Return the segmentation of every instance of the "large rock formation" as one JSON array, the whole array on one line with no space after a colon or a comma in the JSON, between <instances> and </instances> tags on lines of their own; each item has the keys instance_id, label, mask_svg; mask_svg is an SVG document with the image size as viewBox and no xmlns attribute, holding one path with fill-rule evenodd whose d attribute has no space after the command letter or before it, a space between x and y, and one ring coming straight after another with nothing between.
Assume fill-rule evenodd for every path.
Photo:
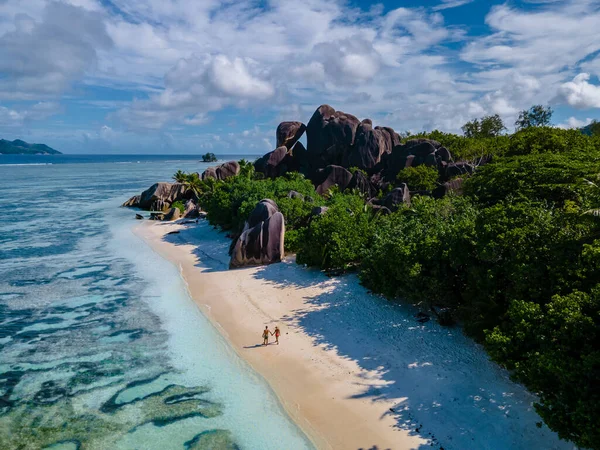
<instances>
[{"instance_id":1,"label":"large rock formation","mask_svg":"<svg viewBox=\"0 0 600 450\"><path fill-rule=\"evenodd\" d=\"M277 128L276 133L276 139L277 147L285 146L287 149L291 149L294 145L301 137L305 131L306 127L303 123L299 122L281 122Z\"/></svg>"},{"instance_id":2,"label":"large rock formation","mask_svg":"<svg viewBox=\"0 0 600 450\"><path fill-rule=\"evenodd\" d=\"M213 178L219 180L224 180L229 177L238 175L240 171L240 164L236 161L229 161L215 168L212 167L208 168L202 173L201 178L203 181L209 178Z\"/></svg>"},{"instance_id":3,"label":"large rock formation","mask_svg":"<svg viewBox=\"0 0 600 450\"><path fill-rule=\"evenodd\" d=\"M137 195L132 197L121 205L123 206L121 207L138 207L139 205L140 200L141 196L139 195Z\"/></svg>"},{"instance_id":4,"label":"large rock formation","mask_svg":"<svg viewBox=\"0 0 600 450\"><path fill-rule=\"evenodd\" d=\"M234 268L252 265L264 265L281 261L284 253L285 220L274 201L266 199L258 203L250 215L241 234L237 239L231 250L230 268Z\"/></svg>"},{"instance_id":5,"label":"large rock formation","mask_svg":"<svg viewBox=\"0 0 600 450\"><path fill-rule=\"evenodd\" d=\"M463 184L464 178L456 178L442 184L432 191L432 196L439 199L450 193L458 194L462 194Z\"/></svg>"},{"instance_id":6,"label":"large rock formation","mask_svg":"<svg viewBox=\"0 0 600 450\"><path fill-rule=\"evenodd\" d=\"M279 146L278 148L266 154L262 157L256 160L254 164L256 171L263 173L268 177L274 178L283 175L286 170L282 164L288 155L288 148L285 146Z\"/></svg>"},{"instance_id":7,"label":"large rock formation","mask_svg":"<svg viewBox=\"0 0 600 450\"><path fill-rule=\"evenodd\" d=\"M331 186L337 185L341 191L346 189L352 179L352 173L343 167L335 165L330 165L323 169L319 169L314 176L313 180L316 186L316 192L321 195L326 192Z\"/></svg>"},{"instance_id":8,"label":"large rock formation","mask_svg":"<svg viewBox=\"0 0 600 450\"><path fill-rule=\"evenodd\" d=\"M174 207L169 210L164 216L163 220L167 221L171 221L178 220L181 216L181 211L177 208Z\"/></svg>"},{"instance_id":9,"label":"large rock formation","mask_svg":"<svg viewBox=\"0 0 600 450\"><path fill-rule=\"evenodd\" d=\"M351 190L355 189L364 194L367 199L374 197L377 193L377 188L371 181L362 171L359 170L355 172L346 188L346 189Z\"/></svg>"},{"instance_id":10,"label":"large rock formation","mask_svg":"<svg viewBox=\"0 0 600 450\"><path fill-rule=\"evenodd\" d=\"M399 144L399 136L390 128L372 127L372 121L369 119L365 119L360 124L357 130L354 143L345 163L346 167L355 167L369 171L374 168L380 162L381 158L384 153L391 153L393 146Z\"/></svg>"},{"instance_id":11,"label":"large rock formation","mask_svg":"<svg viewBox=\"0 0 600 450\"><path fill-rule=\"evenodd\" d=\"M347 159L355 140L356 132L360 122L355 116L339 111L335 111L330 105L322 105L315 112L308 123L306 130L307 134L307 148L310 164L313 169L323 168L328 165L342 165Z\"/></svg>"},{"instance_id":12,"label":"large rock formation","mask_svg":"<svg viewBox=\"0 0 600 450\"><path fill-rule=\"evenodd\" d=\"M137 206L142 209L150 209L160 211L167 209L176 201L185 199L187 189L184 184L178 183L159 182L153 185L141 194L139 201Z\"/></svg>"}]
</instances>

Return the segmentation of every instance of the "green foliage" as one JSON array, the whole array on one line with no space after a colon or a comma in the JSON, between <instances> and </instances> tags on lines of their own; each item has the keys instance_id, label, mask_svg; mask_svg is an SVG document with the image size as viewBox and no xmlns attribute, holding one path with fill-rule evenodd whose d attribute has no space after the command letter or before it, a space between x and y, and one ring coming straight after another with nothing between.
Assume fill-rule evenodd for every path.
<instances>
[{"instance_id":1,"label":"green foliage","mask_svg":"<svg viewBox=\"0 0 600 450\"><path fill-rule=\"evenodd\" d=\"M574 129L566 130L557 128L545 127L533 127L521 130L510 136L508 148L505 155L523 155L537 153L561 153L577 151L584 152L596 150L600 150L600 139L589 137Z\"/></svg>"},{"instance_id":2,"label":"green foliage","mask_svg":"<svg viewBox=\"0 0 600 450\"><path fill-rule=\"evenodd\" d=\"M209 152L205 154L202 157L203 162L216 162L217 160L216 154Z\"/></svg>"},{"instance_id":3,"label":"green foliage","mask_svg":"<svg viewBox=\"0 0 600 450\"><path fill-rule=\"evenodd\" d=\"M408 139L424 138L435 140L439 142L451 151L454 160L471 160L485 155L500 156L505 154L508 148L509 142L509 136L505 135L501 135L494 137L482 137L470 138L450 133L447 133L435 130L429 133L421 133L417 135L408 136Z\"/></svg>"},{"instance_id":4,"label":"green foliage","mask_svg":"<svg viewBox=\"0 0 600 450\"><path fill-rule=\"evenodd\" d=\"M550 428L558 432L561 438L570 440L585 448L597 448L600 441L600 428L597 421L600 416L600 390L598 382L598 372L600 368L600 284L587 292L574 291L567 295L556 295L546 304L542 305L526 300L513 300L510 305L507 322L487 334L486 344L492 358L511 369L515 378L539 396L539 402L534 407Z\"/></svg>"},{"instance_id":5,"label":"green foliage","mask_svg":"<svg viewBox=\"0 0 600 450\"><path fill-rule=\"evenodd\" d=\"M177 171L172 178L173 178L174 181L178 183L184 183L188 178L188 174L180 170L177 170Z\"/></svg>"},{"instance_id":6,"label":"green foliage","mask_svg":"<svg viewBox=\"0 0 600 450\"><path fill-rule=\"evenodd\" d=\"M306 231L303 236L302 245L297 255L297 263L320 267L324 269L347 269L360 261L363 256L375 230L377 220L365 205L363 199L359 195L334 193L327 203L329 209L323 214L313 217Z\"/></svg>"},{"instance_id":7,"label":"green foliage","mask_svg":"<svg viewBox=\"0 0 600 450\"><path fill-rule=\"evenodd\" d=\"M439 176L438 169L424 165L420 165L415 167L408 167L399 171L397 178L398 182L403 182L407 184L410 190L430 191L436 188Z\"/></svg>"},{"instance_id":8,"label":"green foliage","mask_svg":"<svg viewBox=\"0 0 600 450\"><path fill-rule=\"evenodd\" d=\"M475 119L467 123L461 128L466 138L486 138L499 136L506 128L501 118L498 114L482 117L481 120Z\"/></svg>"},{"instance_id":9,"label":"green foliage","mask_svg":"<svg viewBox=\"0 0 600 450\"><path fill-rule=\"evenodd\" d=\"M600 152L596 151L588 152L573 152L569 154L539 153L509 158L498 159L482 167L465 183L464 190L466 194L476 198L482 203L489 205L505 200L517 201L526 199L542 202L561 207L565 206L566 202L571 201L577 205L586 208L597 206L600 192L592 189L582 180L587 179L595 179L600 170Z\"/></svg>"},{"instance_id":10,"label":"green foliage","mask_svg":"<svg viewBox=\"0 0 600 450\"><path fill-rule=\"evenodd\" d=\"M171 206L171 207L179 209L182 214L183 214L185 210L185 206L183 202L181 201L175 201Z\"/></svg>"},{"instance_id":11,"label":"green foliage","mask_svg":"<svg viewBox=\"0 0 600 450\"><path fill-rule=\"evenodd\" d=\"M251 212L259 201L266 198L270 198L276 202L285 219L286 225L286 234L285 241L286 251L296 251L303 228L307 225L312 208L322 203L322 199L316 193L314 187L310 181L305 179L303 175L295 173L289 173L283 178L257 180L250 178L252 172L248 172L245 176L232 177L224 181L210 181L211 189L206 189L200 199L200 203L207 213L210 223L228 230L240 231ZM314 201L288 197L289 192L293 190Z\"/></svg>"},{"instance_id":12,"label":"green foliage","mask_svg":"<svg viewBox=\"0 0 600 450\"><path fill-rule=\"evenodd\" d=\"M534 105L528 110L524 110L520 112L519 117L515 123L517 130L533 127L546 127L550 125L551 120L553 113L552 107L546 107L542 105Z\"/></svg>"},{"instance_id":13,"label":"green foliage","mask_svg":"<svg viewBox=\"0 0 600 450\"><path fill-rule=\"evenodd\" d=\"M468 200L458 197L447 197L438 201L425 197L416 197L410 209L404 209L383 218L367 248L360 276L364 284L375 291L383 293L390 297L402 297L416 303L423 302L427 305L438 304L449 306L459 306L461 302L461 292L466 284L465 268L474 250L474 224L477 212Z\"/></svg>"},{"instance_id":14,"label":"green foliage","mask_svg":"<svg viewBox=\"0 0 600 450\"><path fill-rule=\"evenodd\" d=\"M255 173L255 168L253 163L244 159L243 159L239 161L238 162L240 166L240 173L237 175L248 179L252 179L254 177Z\"/></svg>"}]
</instances>

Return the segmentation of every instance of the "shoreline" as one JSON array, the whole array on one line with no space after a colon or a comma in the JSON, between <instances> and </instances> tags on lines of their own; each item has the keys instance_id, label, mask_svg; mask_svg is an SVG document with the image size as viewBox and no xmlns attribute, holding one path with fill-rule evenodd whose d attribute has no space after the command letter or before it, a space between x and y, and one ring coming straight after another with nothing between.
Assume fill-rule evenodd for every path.
<instances>
[{"instance_id":1,"label":"shoreline","mask_svg":"<svg viewBox=\"0 0 600 450\"><path fill-rule=\"evenodd\" d=\"M292 256L277 264L232 270L228 269L229 240L204 220L189 225L175 222L144 222L134 227L133 232L162 257L177 267L193 301L229 343L234 351L265 379L290 417L318 449L454 449L475 448L488 449L513 448L573 449L572 444L562 441L545 426L538 428L535 423L542 421L532 408L536 398L522 386L511 381L507 372L491 361L485 351L457 328L445 328L433 321L422 324L415 320L416 307L385 300L360 285L355 275L330 278L318 271L298 266ZM272 331L277 324L282 332L281 345L262 346L261 332L267 324Z\"/></svg>"},{"instance_id":2,"label":"shoreline","mask_svg":"<svg viewBox=\"0 0 600 450\"><path fill-rule=\"evenodd\" d=\"M222 261L215 261L213 255L205 254L205 259L211 259L218 265L224 264L222 271L200 266L194 252L195 247L180 235L190 231L178 223L145 222L133 228L134 234L141 238L156 252L178 268L191 298L204 314L229 343L235 352L265 379L290 417L318 449L408 449L426 445L426 440L397 427L397 420L388 412L398 403L391 400L380 399L375 402L361 397L367 387L377 388L381 382L374 373L362 369L354 362L337 354L335 350L316 345L308 334L286 322L285 317L293 314L295 310L308 307L304 299L307 290L290 287L285 294L285 306L281 301L281 288L258 280L253 276L261 267L246 268L229 271L224 263L228 260L227 251L228 243L221 237L224 254ZM279 346L275 346L273 336L268 347L262 347L260 333L266 324L272 331L277 324L282 332ZM181 234L167 235L173 243L164 240L168 232L178 230ZM326 288L322 287L307 288L313 294ZM296 264L288 260L286 264Z\"/></svg>"}]
</instances>

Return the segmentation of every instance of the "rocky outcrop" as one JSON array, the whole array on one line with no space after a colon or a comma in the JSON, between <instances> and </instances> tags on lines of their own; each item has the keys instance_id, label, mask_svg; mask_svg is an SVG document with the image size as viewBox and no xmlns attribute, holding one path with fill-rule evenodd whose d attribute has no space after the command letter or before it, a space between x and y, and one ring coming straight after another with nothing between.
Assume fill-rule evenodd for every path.
<instances>
[{"instance_id":1,"label":"rocky outcrop","mask_svg":"<svg viewBox=\"0 0 600 450\"><path fill-rule=\"evenodd\" d=\"M374 197L377 193L377 188L371 181L362 171L359 170L355 172L346 188L348 190L353 190L355 189L364 194L366 198L370 198Z\"/></svg>"},{"instance_id":2,"label":"rocky outcrop","mask_svg":"<svg viewBox=\"0 0 600 450\"><path fill-rule=\"evenodd\" d=\"M234 268L252 265L264 265L281 261L284 254L284 246L285 224L284 218L273 200L265 199L258 203L250 215L241 234L237 239L231 250L230 268Z\"/></svg>"},{"instance_id":3,"label":"rocky outcrop","mask_svg":"<svg viewBox=\"0 0 600 450\"><path fill-rule=\"evenodd\" d=\"M303 123L299 122L291 121L293 122L283 122L278 125L276 132L276 139L277 147L285 146L287 149L291 149L294 145L301 137L305 133L306 127Z\"/></svg>"},{"instance_id":4,"label":"rocky outcrop","mask_svg":"<svg viewBox=\"0 0 600 450\"><path fill-rule=\"evenodd\" d=\"M265 176L273 178L283 175L287 170L282 167L282 164L288 155L288 148L285 146L279 146L278 148L266 154L262 157L256 160L254 164L255 170L265 174Z\"/></svg>"},{"instance_id":5,"label":"rocky outcrop","mask_svg":"<svg viewBox=\"0 0 600 450\"><path fill-rule=\"evenodd\" d=\"M447 163L452 160L450 152L437 141L426 139L412 139L403 144L395 146L389 154L382 154L381 163L377 168L382 169L385 181L394 182L399 171L408 167L414 167L423 164L437 168L442 172Z\"/></svg>"},{"instance_id":6,"label":"rocky outcrop","mask_svg":"<svg viewBox=\"0 0 600 450\"><path fill-rule=\"evenodd\" d=\"M360 124L356 132L355 142L348 156L347 162L344 164L348 167L356 167L360 169L370 171L381 161L382 154L391 153L395 143L399 144L399 138L395 132L390 128L373 127L371 119L365 119Z\"/></svg>"},{"instance_id":7,"label":"rocky outcrop","mask_svg":"<svg viewBox=\"0 0 600 450\"><path fill-rule=\"evenodd\" d=\"M313 182L316 184L316 192L321 195L326 192L331 186L337 185L341 191L345 190L349 184L352 178L352 173L343 167L334 165L330 165L323 169L319 169L314 176Z\"/></svg>"},{"instance_id":8,"label":"rocky outcrop","mask_svg":"<svg viewBox=\"0 0 600 450\"><path fill-rule=\"evenodd\" d=\"M229 161L219 166L216 170L217 179L221 180L225 180L227 178L238 175L241 169L239 163L236 161Z\"/></svg>"},{"instance_id":9,"label":"rocky outcrop","mask_svg":"<svg viewBox=\"0 0 600 450\"><path fill-rule=\"evenodd\" d=\"M439 199L450 193L453 193L458 195L463 193L462 192L464 178L457 178L446 182L442 184L432 191L432 196Z\"/></svg>"},{"instance_id":10,"label":"rocky outcrop","mask_svg":"<svg viewBox=\"0 0 600 450\"><path fill-rule=\"evenodd\" d=\"M304 201L304 195L296 191L292 190L290 192L289 190L287 197L293 199L299 199L303 201Z\"/></svg>"},{"instance_id":11,"label":"rocky outcrop","mask_svg":"<svg viewBox=\"0 0 600 450\"><path fill-rule=\"evenodd\" d=\"M306 128L307 138L307 149L309 162L313 170L325 167L329 165L341 165L346 161L354 143L356 134L360 121L354 116L340 111L336 111L330 105L322 105L315 112L308 123Z\"/></svg>"},{"instance_id":12,"label":"rocky outcrop","mask_svg":"<svg viewBox=\"0 0 600 450\"><path fill-rule=\"evenodd\" d=\"M212 167L209 167L203 172L200 178L203 181L207 180L209 178L217 179L217 177L216 168Z\"/></svg>"},{"instance_id":13,"label":"rocky outcrop","mask_svg":"<svg viewBox=\"0 0 600 450\"><path fill-rule=\"evenodd\" d=\"M200 210L199 207L193 199L189 199L185 204L185 210L184 208L183 218L191 219L194 218L198 218Z\"/></svg>"},{"instance_id":14,"label":"rocky outcrop","mask_svg":"<svg viewBox=\"0 0 600 450\"><path fill-rule=\"evenodd\" d=\"M166 221L172 221L177 220L181 217L181 213L179 209L177 208L171 208L164 216L163 220Z\"/></svg>"},{"instance_id":15,"label":"rocky outcrop","mask_svg":"<svg viewBox=\"0 0 600 450\"><path fill-rule=\"evenodd\" d=\"M450 179L459 176L472 174L474 170L474 166L467 162L462 161L462 162L451 163L446 166L444 176L445 174L445 179Z\"/></svg>"},{"instance_id":16,"label":"rocky outcrop","mask_svg":"<svg viewBox=\"0 0 600 450\"><path fill-rule=\"evenodd\" d=\"M388 194L386 196L381 203L381 206L384 206L392 212L397 210L399 206L403 204L410 205L410 194L408 186L404 182L400 186L394 189Z\"/></svg>"},{"instance_id":17,"label":"rocky outcrop","mask_svg":"<svg viewBox=\"0 0 600 450\"><path fill-rule=\"evenodd\" d=\"M121 205L123 207L138 207L139 205L140 200L141 196L139 195L137 195L132 197Z\"/></svg>"},{"instance_id":18,"label":"rocky outcrop","mask_svg":"<svg viewBox=\"0 0 600 450\"><path fill-rule=\"evenodd\" d=\"M236 161L229 161L215 168L208 168L202 173L201 178L203 181L209 178L213 178L219 180L224 180L232 176L237 176L240 171L240 164Z\"/></svg>"},{"instance_id":19,"label":"rocky outcrop","mask_svg":"<svg viewBox=\"0 0 600 450\"><path fill-rule=\"evenodd\" d=\"M176 183L160 182L153 185L141 194L138 204L139 208L147 210L162 211L169 208L171 204L176 201L185 199L187 189L182 183Z\"/></svg>"}]
</instances>

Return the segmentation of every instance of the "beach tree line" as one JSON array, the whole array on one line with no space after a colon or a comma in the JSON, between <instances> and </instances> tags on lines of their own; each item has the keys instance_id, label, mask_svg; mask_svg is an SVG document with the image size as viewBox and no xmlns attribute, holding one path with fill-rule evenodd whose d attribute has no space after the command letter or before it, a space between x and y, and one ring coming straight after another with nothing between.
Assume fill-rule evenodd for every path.
<instances>
[{"instance_id":1,"label":"beach tree line","mask_svg":"<svg viewBox=\"0 0 600 450\"><path fill-rule=\"evenodd\" d=\"M471 174L464 174L464 193L436 199L427 194L441 182L434 168L422 166L401 170L395 184L406 183L416 192L410 203L387 215L376 213L358 190L341 192L334 186L319 196L313 184L298 172L271 179L255 172L252 164L241 160L241 175L221 181L198 179L196 175L176 174L176 180L190 184L212 224L237 233L258 201L266 197L275 200L286 220L285 251L297 253L297 262L335 273L355 270L365 286L393 301L410 301L436 313L443 324L460 324L470 336L482 343L494 360L511 371L512 377L538 396L535 408L545 423L561 437L585 448L599 448L600 436L600 188L600 135L547 127L551 110L534 107L520 115L516 132L507 135L499 117L485 117L469 124L463 136L435 131L416 136L437 140L459 158L473 158L491 154L492 160Z\"/></svg>"}]
</instances>

